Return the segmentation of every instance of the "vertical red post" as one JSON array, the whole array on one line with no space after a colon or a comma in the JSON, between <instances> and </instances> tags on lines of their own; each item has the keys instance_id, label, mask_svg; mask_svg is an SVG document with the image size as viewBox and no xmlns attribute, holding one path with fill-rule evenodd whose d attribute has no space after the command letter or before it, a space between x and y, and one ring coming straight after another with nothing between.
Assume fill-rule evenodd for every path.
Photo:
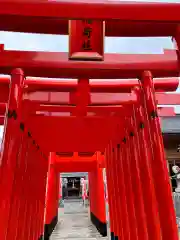
<instances>
[{"instance_id":1,"label":"vertical red post","mask_svg":"<svg viewBox=\"0 0 180 240\"><path fill-rule=\"evenodd\" d=\"M32 235L34 234L34 229L33 224L34 226L36 208L35 205L35 196L37 185L39 185L37 182L35 185L35 179L34 179L36 175L34 166L35 164L34 159L37 159L36 151L37 151L35 144L32 145L31 140L31 138L28 139L30 145L29 149L29 153L27 157L26 174L27 178L25 180L25 184L24 195L26 202L23 218L23 223L22 228L19 234L20 234L19 239L22 240L25 238L28 240L32 239ZM25 133L27 134L27 130Z\"/></svg>"},{"instance_id":2,"label":"vertical red post","mask_svg":"<svg viewBox=\"0 0 180 240\"><path fill-rule=\"evenodd\" d=\"M110 144L112 143L110 141L105 151L105 160L106 166L107 180L108 198L109 207L110 219L110 224L111 240L113 240L118 237L117 217L116 207L117 201L115 200L116 194L116 190L114 184L114 168L113 170L114 165L112 159L112 152L113 150Z\"/></svg>"},{"instance_id":3,"label":"vertical red post","mask_svg":"<svg viewBox=\"0 0 180 240\"><path fill-rule=\"evenodd\" d=\"M37 203L36 201L37 206L37 210L36 215L34 219L35 223L35 233L36 231L35 239L39 239L41 240L41 236L43 235L44 225L45 207L45 202L46 186L46 182L48 166L48 156L46 159L43 152L42 152L40 148L37 152L37 161L40 163L36 164L36 178L35 183L37 187L36 188L36 197ZM41 169L41 171L38 170Z\"/></svg>"},{"instance_id":4,"label":"vertical red post","mask_svg":"<svg viewBox=\"0 0 180 240\"><path fill-rule=\"evenodd\" d=\"M120 218L118 218L121 223L120 228L121 226L121 234L120 239L124 240L125 239L130 239L130 231L128 214L127 205L127 197L125 189L126 188L125 181L125 175L123 167L124 158L121 144L120 143L123 130L118 128L117 133L120 136L117 136L117 144L115 150L116 148L117 156L117 170L118 188L118 202L120 210ZM121 126L122 128L122 125Z\"/></svg>"},{"instance_id":5,"label":"vertical red post","mask_svg":"<svg viewBox=\"0 0 180 240\"><path fill-rule=\"evenodd\" d=\"M26 114L26 112L24 108L24 104L23 103L22 110L22 117L21 122L19 125L19 129L21 136L19 148L19 153L17 156L17 160L18 162L17 167L15 171L15 175L12 194L12 203L10 209L9 221L6 239L19 239L18 234L19 228L21 229L22 227L22 223L20 222L24 219L22 217L24 213L24 209L22 213L21 209L24 208L25 200L23 184L25 181L26 168L27 154L29 146L27 139L27 137L24 133L24 125L22 120Z\"/></svg>"},{"instance_id":6,"label":"vertical red post","mask_svg":"<svg viewBox=\"0 0 180 240\"><path fill-rule=\"evenodd\" d=\"M25 119L23 116L23 120L20 124L20 129L23 135L23 143L26 146L24 150L24 156L22 156L22 160L24 164L24 171L23 169L24 174L19 176L20 177L19 182L20 187L19 196L21 196L21 203L19 206L18 213L19 211L18 225L14 234L14 239L21 240L28 239L26 240L37 239L41 239L44 228L44 219L45 199L45 195L46 183L48 164L47 153L43 153L31 134L31 133L25 124ZM23 108L23 111L25 108L27 113L29 109L29 105L26 103ZM25 114L26 118L28 116ZM24 117L24 110L23 115Z\"/></svg>"},{"instance_id":7,"label":"vertical red post","mask_svg":"<svg viewBox=\"0 0 180 240\"><path fill-rule=\"evenodd\" d=\"M155 240L161 239L161 230L159 216L156 196L153 178L151 162L152 157L151 152L149 147L150 145L150 140L148 134L148 126L143 105L143 101L141 91L138 87L135 90L137 97L137 103L133 109L133 115L135 130L137 133L137 139L136 137L137 142L136 147L139 152L139 155L138 162L140 178L142 187L142 192L143 200L147 223L147 230L149 239L157 239Z\"/></svg>"},{"instance_id":8,"label":"vertical red post","mask_svg":"<svg viewBox=\"0 0 180 240\"><path fill-rule=\"evenodd\" d=\"M38 170L43 168L42 164L42 160L40 152L40 148L38 151L37 149L36 155L37 155L35 159L37 160L32 162L36 163L34 164L33 179L32 184L34 184L34 210L33 217L34 221L32 221L32 228L31 239L37 239L39 238L38 227L38 222L40 221L39 214L39 192L40 192L39 190L41 182L41 180L43 172L40 171Z\"/></svg>"},{"instance_id":9,"label":"vertical red post","mask_svg":"<svg viewBox=\"0 0 180 240\"><path fill-rule=\"evenodd\" d=\"M62 180L61 173L59 173L60 180L59 181L59 200L62 200L62 189L63 185Z\"/></svg>"},{"instance_id":10,"label":"vertical red post","mask_svg":"<svg viewBox=\"0 0 180 240\"><path fill-rule=\"evenodd\" d=\"M75 100L76 108L75 113L76 111L76 116L86 116L87 114L87 108L86 108L89 103L90 105L90 92L89 79L79 79L78 82L76 95Z\"/></svg>"},{"instance_id":11,"label":"vertical red post","mask_svg":"<svg viewBox=\"0 0 180 240\"><path fill-rule=\"evenodd\" d=\"M152 170L154 183L158 205L158 209L160 220L162 236L163 240L170 239L174 240L178 239L177 228L175 213L172 197L172 194L170 184L168 171L166 162L163 142L162 137L161 129L157 112L157 107L155 97L155 92L151 73L148 71L144 72L141 80L141 84L143 93L144 101L144 108L146 109L146 113L148 121L149 137L151 142L152 158L151 165L152 163Z\"/></svg>"},{"instance_id":12,"label":"vertical red post","mask_svg":"<svg viewBox=\"0 0 180 240\"><path fill-rule=\"evenodd\" d=\"M130 156L129 145L129 133L128 135L129 130L128 128L129 126L127 124L128 120L125 116L124 121L124 136L121 141L122 153L123 160L122 165L122 170L123 170L122 174L124 175L125 191L127 206L127 212L130 230L129 235L130 233L130 239L132 238L137 239L137 225L135 211L135 204L132 186L132 182L133 182L131 174L131 168L132 168Z\"/></svg>"},{"instance_id":13,"label":"vertical red post","mask_svg":"<svg viewBox=\"0 0 180 240\"><path fill-rule=\"evenodd\" d=\"M45 202L46 184L48 165L48 157L46 157L44 153L41 149L38 144L35 144L34 153L34 158L31 158L31 162L32 168L31 173L32 171L31 187L33 195L33 198L31 203L32 205L32 211L34 208L34 210L31 214L32 219L30 228L31 230L29 234L29 239L41 239L42 234L44 227L45 206Z\"/></svg>"},{"instance_id":14,"label":"vertical red post","mask_svg":"<svg viewBox=\"0 0 180 240\"><path fill-rule=\"evenodd\" d=\"M19 211L20 213L19 224L16 235L16 239L22 240L26 236L27 240L28 239L28 235L26 231L25 233L26 229L28 231L29 228L27 228L27 222L29 223L30 218L29 217L29 208L31 203L31 199L28 194L30 191L32 195L32 193L31 190L29 186L29 181L31 173L29 166L30 164L30 154L32 150L30 142L28 137L25 132L24 134L25 136L24 140L25 140L27 144L26 155L24 159L25 165L24 177L23 181L21 185L23 196L23 204L20 205L20 209Z\"/></svg>"},{"instance_id":15,"label":"vertical red post","mask_svg":"<svg viewBox=\"0 0 180 240\"><path fill-rule=\"evenodd\" d=\"M44 237L45 240L49 240L50 236L52 233L58 221L58 210L59 184L59 173L58 176L55 170L54 165L54 164L56 160L56 154L54 153L50 153L49 162L49 166L47 182L46 202L45 224Z\"/></svg>"},{"instance_id":16,"label":"vertical red post","mask_svg":"<svg viewBox=\"0 0 180 240\"><path fill-rule=\"evenodd\" d=\"M90 171L88 175L89 181L89 185L90 205L90 209L91 219L92 223L96 226L97 230L99 231L102 236L107 236L106 216L105 204L104 191L104 185L102 169L101 168L97 168L95 171L91 172Z\"/></svg>"},{"instance_id":17,"label":"vertical red post","mask_svg":"<svg viewBox=\"0 0 180 240\"><path fill-rule=\"evenodd\" d=\"M118 172L117 165L118 163L118 159L117 140L116 138L112 140L110 145L111 159L113 168L112 169L113 185L114 187L113 192L114 190L113 198L113 202L115 211L113 219L115 222L114 240L123 239L122 224L122 216L120 208L120 200L121 202L120 196L120 192L118 178L119 173Z\"/></svg>"},{"instance_id":18,"label":"vertical red post","mask_svg":"<svg viewBox=\"0 0 180 240\"><path fill-rule=\"evenodd\" d=\"M24 148L23 152L25 153L21 156L24 163L24 168L22 168L22 181L20 186L21 192L19 193L22 197L21 199L21 203L19 207L19 211L18 226L17 226L15 231L14 234L16 237L15 239L17 239L21 240L22 238L22 234L25 227L26 229L25 217L26 213L27 199L25 192L25 189L27 189L27 165L29 150L30 145L29 144L28 137L24 134L23 142ZM12 225L10 223L10 229ZM18 215L17 216L18 218Z\"/></svg>"},{"instance_id":19,"label":"vertical red post","mask_svg":"<svg viewBox=\"0 0 180 240\"><path fill-rule=\"evenodd\" d=\"M134 195L135 209L137 222L137 226L138 238L143 240L144 239L148 240L147 221L147 217L145 213L145 209L143 199L143 192L142 188L143 188L141 181L141 174L140 172L141 166L139 166L139 159L141 158L140 151L138 135L137 128L134 117L131 117L129 122L130 126L129 137L129 149L131 156L131 160L130 164L131 168L132 184ZM132 115L134 114L134 106L132 106Z\"/></svg>"},{"instance_id":20,"label":"vertical red post","mask_svg":"<svg viewBox=\"0 0 180 240\"><path fill-rule=\"evenodd\" d=\"M56 182L55 197L55 213L57 213L57 217L58 217L59 203L60 198L61 186L60 176L59 172L56 172L55 180Z\"/></svg>"},{"instance_id":21,"label":"vertical red post","mask_svg":"<svg viewBox=\"0 0 180 240\"><path fill-rule=\"evenodd\" d=\"M29 204L29 212L27 216L29 217L27 220L26 225L28 228L25 232L24 237L26 236L28 240L32 239L36 236L34 236L36 227L35 226L37 218L37 206L36 202L37 198L37 191L39 187L39 181L40 179L38 175L38 171L40 163L39 164L40 159L38 155L38 151L39 151L36 146L32 149L32 151L30 155L31 156L29 160L30 181L29 182L29 199L31 199L30 203ZM37 164L34 160L35 158L38 162Z\"/></svg>"},{"instance_id":22,"label":"vertical red post","mask_svg":"<svg viewBox=\"0 0 180 240\"><path fill-rule=\"evenodd\" d=\"M134 122L132 117L128 118L130 119L126 118L126 125L128 126L126 134L127 134L127 143L128 150L127 154L128 154L129 161L126 161L125 165L125 169L127 168L126 166L128 163L129 167L129 175L126 171L127 176L130 176L131 181L131 185L133 197L132 199L133 201L134 213L136 220L136 226L135 224L137 239L142 240L148 240L147 223L144 206L143 199L142 187L141 183L140 174L139 170L140 170L139 164L138 162L141 157L139 150L137 135L137 131L135 129ZM133 113L133 106L131 106L129 110Z\"/></svg>"},{"instance_id":23,"label":"vertical red post","mask_svg":"<svg viewBox=\"0 0 180 240\"><path fill-rule=\"evenodd\" d=\"M39 225L39 240L41 240L43 235L44 235L44 231L45 215L45 210L46 206L45 203L46 197L47 179L48 174L49 158L49 152L43 150L41 153L42 157L42 162L41 167L43 168L42 171L42 175L40 185L41 185L40 192L40 207L39 220L40 218Z\"/></svg>"},{"instance_id":24,"label":"vertical red post","mask_svg":"<svg viewBox=\"0 0 180 240\"><path fill-rule=\"evenodd\" d=\"M0 190L1 194L0 199L0 232L1 240L4 240L6 237L8 226L9 217L11 204L12 204L12 197L13 185L14 181L16 181L15 177L15 173L17 166L17 158L19 151L20 139L19 122L20 124L21 114L22 92L24 80L24 72L20 69L13 69L11 76L11 81L9 98L7 116L5 121L3 142L2 153L0 161L1 174L0 177Z\"/></svg>"}]
</instances>

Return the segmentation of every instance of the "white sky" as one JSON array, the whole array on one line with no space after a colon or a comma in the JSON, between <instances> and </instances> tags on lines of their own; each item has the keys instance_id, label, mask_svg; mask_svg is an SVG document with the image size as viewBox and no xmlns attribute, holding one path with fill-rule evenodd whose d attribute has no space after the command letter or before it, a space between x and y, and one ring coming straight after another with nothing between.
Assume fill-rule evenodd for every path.
<instances>
[{"instance_id":1,"label":"white sky","mask_svg":"<svg viewBox=\"0 0 180 240\"><path fill-rule=\"evenodd\" d=\"M10 32L0 32L0 45L1 43L5 44L5 49L10 50L16 49L17 50L26 50L30 51L34 50L45 51L55 51L60 52L64 51L64 52L68 51L68 36L43 35L37 34L14 33ZM162 53L163 49L166 48L172 49L173 47L172 43L170 38L157 38L159 37L153 38L114 38L110 37L105 39L105 51L106 53L110 52L115 53ZM147 2L173 2L180 3L180 0L173 1L173 0L150 0ZM0 139L3 131L0 127ZM141 2L145 2L144 0L140 0ZM180 92L180 87L177 91ZM177 107L177 111L180 112L180 111Z\"/></svg>"}]
</instances>

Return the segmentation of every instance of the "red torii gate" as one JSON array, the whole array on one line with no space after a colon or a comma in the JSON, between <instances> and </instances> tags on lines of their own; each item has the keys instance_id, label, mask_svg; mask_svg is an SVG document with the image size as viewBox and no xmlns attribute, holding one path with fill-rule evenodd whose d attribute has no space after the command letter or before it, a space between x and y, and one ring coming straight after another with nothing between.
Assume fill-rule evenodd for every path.
<instances>
[{"instance_id":1,"label":"red torii gate","mask_svg":"<svg viewBox=\"0 0 180 240\"><path fill-rule=\"evenodd\" d=\"M45 236L47 240L57 220L57 189L52 188L52 178L58 177L52 168L54 159L52 154L49 160L49 151L67 151L97 151L105 148L105 155L107 172L112 239L153 239L174 240L178 239L176 223L164 154L155 98L152 77L175 77L179 75L179 63L174 50L163 54L145 55L104 55L103 46L103 34L105 25L102 20L119 20L117 26L126 26L126 30L122 35L135 36L170 36L174 36L179 47L179 13L180 4L112 2L106 1L45 1L1 1L0 18L8 21L0 25L4 31L8 29L15 30L25 28L18 25L18 21L24 19L26 23L31 20L36 21L42 24L47 23L54 26L57 18L74 19L84 19L82 20L70 20L71 29L70 34L70 53L50 53L10 51L0 50L0 72L4 74L11 74L11 84L8 102L8 110L5 122L5 131L0 173L0 190L2 194L0 201L0 231L2 240L17 239L36 239L43 233L46 180L46 175L48 170L48 181ZM79 79L77 95L72 96L71 103L76 106L70 117L35 116L29 118L29 113L34 110L29 102L23 99L25 76L31 76L42 77L70 77ZM131 101L131 105L121 102L120 115L105 116L98 113L97 116L87 116L87 110L89 103L90 88L88 78L112 79L119 78L140 78L139 88L134 90L138 101ZM100 231L103 223L101 216L102 212L97 212L97 206L91 205L92 213L92 220ZM53 138L49 129L49 123L53 124L56 141L50 142ZM76 140L69 142L70 130L76 133ZM67 144L58 145L59 136L63 137ZM91 192L96 189L98 184L91 184ZM46 133L42 131L43 123L46 128ZM92 134L91 130L96 130L96 137ZM43 134L50 137L42 140ZM32 31L38 31L38 27L34 27ZM125 175L129 176L125 185ZM158 32L155 26L162 27ZM92 19L101 20L92 23ZM100 110L104 112L104 107L100 106ZM92 139L96 140L96 144L92 144ZM51 199L49 193L54 193ZM44 144L47 139L49 145ZM49 203L53 203L51 210ZM106 132L102 130L103 124ZM40 127L35 127L38 122ZM135 187L131 188L134 181ZM92 201L93 195L89 194ZM136 20L135 25L131 22Z\"/></svg>"},{"instance_id":2,"label":"red torii gate","mask_svg":"<svg viewBox=\"0 0 180 240\"><path fill-rule=\"evenodd\" d=\"M24 93L27 94L29 99L33 100L34 103L39 103L41 106L41 112L44 104L69 104L72 96L77 90L78 84L77 80L68 80L63 79L59 80L38 78L26 78L25 85ZM105 105L109 104L109 111L112 111L112 106L113 104L115 109L119 106L114 106L121 103L121 101L129 101L135 99L135 96L126 93L131 93L131 89L139 84L137 79L133 79L122 80L116 81L111 80L107 81L97 80L93 82L90 82L90 92L98 93L95 96L91 95L91 102L92 106L90 108L92 112L94 105L100 104ZM10 77L1 77L0 80L0 124L3 125L4 119L3 115L5 115L6 108L6 104L8 101L9 92L10 84ZM174 91L178 86L179 82L178 78L160 78L158 79L154 79L155 88L157 92L168 91ZM157 93L156 97L158 104L179 104L175 98L175 96L177 100L177 95L172 96L168 94L168 95ZM71 95L63 97L62 92L66 92ZM122 93L124 94L119 94L114 99L114 95L112 93ZM112 94L108 95L99 94L105 92ZM63 110L68 111L69 107L68 109L65 105ZM52 94L59 92L59 96ZM44 96L44 92L47 94ZM63 109L62 105L60 108ZM35 93L35 95L32 94ZM106 109L107 112L107 106Z\"/></svg>"},{"instance_id":3,"label":"red torii gate","mask_svg":"<svg viewBox=\"0 0 180 240\"><path fill-rule=\"evenodd\" d=\"M161 91L165 90L168 90L168 86L169 84L169 89L174 90L177 88L178 84L178 83L177 79L172 79L168 81L168 85L166 81L165 84L165 86L163 86L163 81L159 79L159 83L156 79L155 83L156 88ZM55 105L48 106L46 101L46 105L43 106L39 105L40 103L39 101L38 106L35 100L35 106L34 104L36 110L51 111L57 111L64 110L63 106L60 107ZM68 168L68 160L66 157L66 164L63 163L64 168L58 169L65 171L65 169L74 170L78 170L77 162L73 162L76 167L75 169L73 167L72 161ZM36 89L36 84L34 83L35 86L34 87L35 89L30 88L30 93L28 94L31 94L33 90L42 90L38 87L38 83ZM128 85L129 87L129 83L127 80L127 84L126 88L125 87L125 80L124 82L124 88L122 84L122 87L123 89L127 89L128 92L129 90ZM161 104L165 103L166 102L162 101L162 94L164 97L164 93L160 93L156 95L158 96L156 97L161 96ZM86 167L87 170L92 171L93 170L90 166L88 167L87 161L83 163L85 163ZM110 91L114 92L115 90L113 88L117 86L116 85L112 88L112 87L110 84L110 88L109 91ZM127 102L129 96L127 95L126 95L122 98ZM165 100L166 96L166 95L169 96L169 102L172 97L173 96L169 94L166 94L164 98ZM57 172L58 167L56 163L54 166ZM97 163L94 162L94 169L96 169ZM113 105L109 110L110 111L114 110L114 109ZM5 106L5 104L4 104L1 105L2 109L2 111ZM27 85L26 84L25 92L28 88L29 89ZM101 232L103 233L104 229L104 225L102 230L101 228ZM65 90L72 90L72 86L70 89L68 88ZM42 89L45 90L47 90L46 86ZM137 86L136 80L135 82L134 80L135 86ZM67 111L70 111L67 106L66 105ZM103 112L107 111L107 107ZM33 101L31 101L32 103L29 104L33 105ZM40 133L39 136L42 136L42 133ZM54 139L54 137L50 138L48 139ZM108 91L107 87L106 86L106 91ZM48 230L45 232L49 232L49 227ZM121 98L121 103L123 103L122 100ZM31 111L28 113L31 113L32 109ZM42 129L45 129L42 127L41 125ZM81 161L81 165L82 167L82 163ZM94 211L98 211L96 210L94 209ZM50 214L49 212L50 216L53 216ZM47 221L48 222L49 221L48 218ZM53 224L55 223L57 222L53 222ZM131 85L133 83L132 81ZM133 85L130 86L133 87ZM100 89L100 84L99 87ZM130 100L132 103L131 99ZM117 112L117 107L116 110ZM51 200L50 203L51 205ZM54 209L53 212L55 211ZM96 215L97 217L97 212ZM66 166L67 164L67 168ZM105 217L105 213L104 216ZM105 222L105 218L104 219Z\"/></svg>"}]
</instances>

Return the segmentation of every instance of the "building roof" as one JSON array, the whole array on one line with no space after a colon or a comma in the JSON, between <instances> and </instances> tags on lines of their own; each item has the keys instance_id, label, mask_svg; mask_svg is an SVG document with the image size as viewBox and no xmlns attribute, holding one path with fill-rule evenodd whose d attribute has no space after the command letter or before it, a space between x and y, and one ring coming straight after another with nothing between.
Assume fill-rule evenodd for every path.
<instances>
[{"instance_id":1,"label":"building roof","mask_svg":"<svg viewBox=\"0 0 180 240\"><path fill-rule=\"evenodd\" d=\"M86 172L78 172L70 173L72 172L68 172L66 173L61 173L61 177L87 177L88 173Z\"/></svg>"},{"instance_id":2,"label":"building roof","mask_svg":"<svg viewBox=\"0 0 180 240\"><path fill-rule=\"evenodd\" d=\"M180 134L180 115L175 115L177 116L166 117L162 117L161 120L161 125L162 133L166 134L167 133L173 133Z\"/></svg>"}]
</instances>

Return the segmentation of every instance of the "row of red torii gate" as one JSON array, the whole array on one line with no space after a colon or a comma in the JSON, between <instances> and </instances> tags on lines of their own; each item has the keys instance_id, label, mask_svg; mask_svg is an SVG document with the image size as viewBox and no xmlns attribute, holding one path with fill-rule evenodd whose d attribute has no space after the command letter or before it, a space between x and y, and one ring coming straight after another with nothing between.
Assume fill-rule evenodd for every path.
<instances>
[{"instance_id":1,"label":"row of red torii gate","mask_svg":"<svg viewBox=\"0 0 180 240\"><path fill-rule=\"evenodd\" d=\"M89 172L89 187L91 220L104 237L107 233L102 169L106 167L110 221L111 240L178 240L178 233L171 189L165 156L158 113L162 115L156 104L173 104L173 95L163 93L177 90L179 82L179 53L180 41L179 22L180 4L160 3L145 3L112 1L91 1L69 0L55 1L39 0L29 1L1 0L0 11L0 30L56 34L69 34L69 53L65 53L14 51L7 51L1 44L0 57L0 73L7 75L0 79L0 120L4 127L4 132L0 164L0 240L27 240L48 239L57 223L57 216L59 193L59 172ZM104 54L104 36L172 36L177 44L177 50L166 50L161 54Z\"/></svg>"}]
</instances>

